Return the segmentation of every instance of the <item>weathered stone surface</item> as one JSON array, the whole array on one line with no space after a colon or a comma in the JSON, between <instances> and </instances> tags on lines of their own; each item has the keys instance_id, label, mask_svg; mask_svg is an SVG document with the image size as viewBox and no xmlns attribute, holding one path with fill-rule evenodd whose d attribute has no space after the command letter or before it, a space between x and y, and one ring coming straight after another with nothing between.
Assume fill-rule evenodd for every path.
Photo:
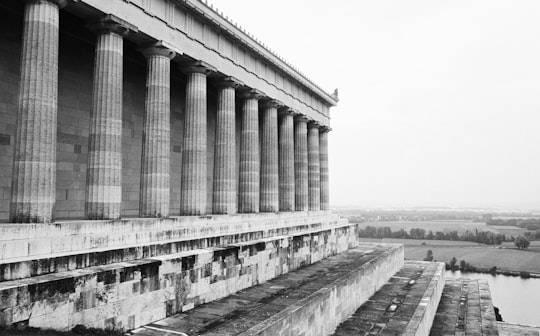
<instances>
[{"instance_id":1,"label":"weathered stone surface","mask_svg":"<svg viewBox=\"0 0 540 336\"><path fill-rule=\"evenodd\" d=\"M308 130L307 140L308 150L308 197L309 211L315 211L320 210L320 169L319 146L319 125L315 123L308 123Z\"/></svg>"},{"instance_id":2,"label":"weathered stone surface","mask_svg":"<svg viewBox=\"0 0 540 336\"><path fill-rule=\"evenodd\" d=\"M144 217L169 217L170 191L170 61L176 54L169 49L157 45L141 50L147 59L147 68L145 114L143 138L143 150L140 189L140 197L139 216Z\"/></svg>"},{"instance_id":3,"label":"weathered stone surface","mask_svg":"<svg viewBox=\"0 0 540 336\"><path fill-rule=\"evenodd\" d=\"M326 230L240 242L216 248L191 249L157 257L142 259L38 276L21 280L0 282L0 310L3 315L0 326L10 325L23 321L32 327L62 329L68 329L80 324L90 327L100 328L131 329L192 308L206 302L218 299L273 278L331 255L344 251L357 244L355 230L337 228Z\"/></svg>"},{"instance_id":4,"label":"weathered stone surface","mask_svg":"<svg viewBox=\"0 0 540 336\"><path fill-rule=\"evenodd\" d=\"M262 132L261 147L260 202L260 212L275 212L279 211L279 172L278 139L278 120L277 109L280 105L279 101L271 100L265 100L262 104Z\"/></svg>"},{"instance_id":5,"label":"weathered stone surface","mask_svg":"<svg viewBox=\"0 0 540 336\"><path fill-rule=\"evenodd\" d=\"M282 275L263 284L239 292L212 303L200 306L188 312L159 321L139 330L136 334L142 336L165 335L169 332L183 332L189 335L327 335L358 306L367 300L371 294L387 280L403 263L403 247L367 244L313 264L289 273ZM295 243L291 248L295 251L300 252L302 244Z\"/></svg>"},{"instance_id":6,"label":"weathered stone surface","mask_svg":"<svg viewBox=\"0 0 540 336\"><path fill-rule=\"evenodd\" d=\"M20 84L18 100L18 115L13 165L10 216L11 222L50 222L55 221L53 211L55 202L56 188L56 162L58 75L59 6L66 3L62 1L28 1L25 6L20 75Z\"/></svg>"},{"instance_id":7,"label":"weathered stone surface","mask_svg":"<svg viewBox=\"0 0 540 336\"><path fill-rule=\"evenodd\" d=\"M259 212L260 192L260 155L259 132L259 123L258 100L262 95L260 92L253 90L243 93L244 103L243 102L240 141L239 181L239 187L238 210L241 213L255 213Z\"/></svg>"},{"instance_id":8,"label":"weathered stone surface","mask_svg":"<svg viewBox=\"0 0 540 336\"><path fill-rule=\"evenodd\" d=\"M108 15L91 27L97 32L95 55L92 113L89 139L87 178L86 205L85 213L88 219L115 219L120 218L122 196L122 119L123 57L123 36L128 32L128 28L111 20Z\"/></svg>"},{"instance_id":9,"label":"weathered stone surface","mask_svg":"<svg viewBox=\"0 0 540 336\"><path fill-rule=\"evenodd\" d=\"M213 214L233 214L237 212L237 189L236 166L236 153L235 96L235 88L240 84L234 78L228 77L219 83L218 100L218 105L216 121L216 131L214 159L213 203Z\"/></svg>"},{"instance_id":10,"label":"weathered stone surface","mask_svg":"<svg viewBox=\"0 0 540 336\"><path fill-rule=\"evenodd\" d=\"M444 285L444 264L427 262L407 261L401 269L364 304L350 316L347 320L337 327L333 335L338 336L361 335L428 335L441 295Z\"/></svg>"},{"instance_id":11,"label":"weathered stone surface","mask_svg":"<svg viewBox=\"0 0 540 336\"><path fill-rule=\"evenodd\" d=\"M454 280L448 279L446 282L440 303L429 336L450 335L481 335L498 336L499 332L492 303L487 281L483 280L458 279Z\"/></svg>"},{"instance_id":12,"label":"weathered stone surface","mask_svg":"<svg viewBox=\"0 0 540 336\"><path fill-rule=\"evenodd\" d=\"M308 169L307 134L307 119L300 116L295 119L294 140L294 152L295 186L295 207L296 211L308 211Z\"/></svg>"},{"instance_id":13,"label":"weathered stone surface","mask_svg":"<svg viewBox=\"0 0 540 336\"><path fill-rule=\"evenodd\" d=\"M122 261L129 261L148 256L158 256L205 246L218 246L247 240L294 234L311 230L320 230L341 227L356 227L335 215L319 212L310 214L302 213L246 214L232 216L222 215L205 218L191 217L175 217L167 219L123 219L119 221L81 221L59 222L52 224L8 224L0 225L0 281L18 279L39 275L77 269Z\"/></svg>"},{"instance_id":14,"label":"weathered stone surface","mask_svg":"<svg viewBox=\"0 0 540 336\"><path fill-rule=\"evenodd\" d=\"M184 125L184 135L182 157L182 171L181 194L180 215L202 215L206 213L207 209L207 93L207 89L206 78L209 72L213 70L212 66L197 61L194 65L187 69L188 75L188 80L186 88L186 107Z\"/></svg>"},{"instance_id":15,"label":"weathered stone surface","mask_svg":"<svg viewBox=\"0 0 540 336\"><path fill-rule=\"evenodd\" d=\"M295 112L292 110L287 108L280 111L281 116L279 122L279 211L295 211L295 188L294 135L294 116Z\"/></svg>"}]
</instances>

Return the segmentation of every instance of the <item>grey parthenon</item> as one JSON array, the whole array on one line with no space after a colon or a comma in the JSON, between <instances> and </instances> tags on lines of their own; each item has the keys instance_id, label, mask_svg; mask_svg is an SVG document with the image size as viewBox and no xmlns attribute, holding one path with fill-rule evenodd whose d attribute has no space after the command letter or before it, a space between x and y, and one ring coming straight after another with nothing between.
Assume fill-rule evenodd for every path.
<instances>
[{"instance_id":1,"label":"grey parthenon","mask_svg":"<svg viewBox=\"0 0 540 336\"><path fill-rule=\"evenodd\" d=\"M116 1L95 4L95 14L86 16L84 28L94 33L94 54L90 112L78 122L80 134L87 134L87 140L76 142L73 148L87 147L80 156L86 162L65 162L66 155L57 156L57 133L62 135L58 94L61 83L58 78L59 60L59 45L61 9L67 5L76 12L85 1L44 0L25 2L17 123L14 145L9 213L11 222L54 222L56 218L84 218L94 220L117 220L125 215L156 218L175 216L228 215L238 213L263 213L328 210L328 149L329 107L337 104L337 96L329 95L272 53L253 42L251 38L235 28L225 19L213 14L205 18L192 16L197 23L207 20L208 38L195 45L174 30L162 35L165 40L155 40L148 27L154 17L123 15L132 5ZM126 50L135 50L141 59L145 59L146 74L144 100L129 100L128 105L140 104L141 130L133 129L132 111L126 111L126 81L125 66ZM74 166L84 168L83 174L74 175L78 183L67 181L65 174L57 184L57 171ZM196 8L177 4L160 19L166 21L183 13L197 12ZM210 44L214 33L220 35L217 47ZM180 77L182 90L170 89ZM208 51L212 49L229 58L218 58ZM59 203L62 210L60 217L54 212ZM230 53L225 48L235 39ZM138 148L137 157L133 157L133 148ZM197 26L191 28L195 40ZM230 35L224 27L239 34ZM197 1L192 6L205 6ZM168 25L177 25L178 19Z\"/></svg>"}]
</instances>

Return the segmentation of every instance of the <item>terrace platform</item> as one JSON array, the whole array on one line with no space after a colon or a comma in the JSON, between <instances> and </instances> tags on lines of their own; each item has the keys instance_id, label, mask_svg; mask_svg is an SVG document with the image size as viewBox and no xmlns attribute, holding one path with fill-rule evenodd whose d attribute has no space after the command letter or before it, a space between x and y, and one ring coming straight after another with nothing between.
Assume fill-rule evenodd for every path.
<instances>
[{"instance_id":1,"label":"terrace platform","mask_svg":"<svg viewBox=\"0 0 540 336\"><path fill-rule=\"evenodd\" d=\"M481 280L456 279L446 281L442 297L433 324L431 331L430 336L468 335L491 336L499 336L499 329L496 321L495 314L487 281Z\"/></svg>"},{"instance_id":2,"label":"terrace platform","mask_svg":"<svg viewBox=\"0 0 540 336\"><path fill-rule=\"evenodd\" d=\"M444 285L444 264L440 263L413 261L407 261L401 269L379 290L344 322L340 324L333 334L335 336L380 335L428 335L436 312Z\"/></svg>"},{"instance_id":3,"label":"terrace platform","mask_svg":"<svg viewBox=\"0 0 540 336\"><path fill-rule=\"evenodd\" d=\"M358 247L284 275L264 283L239 292L217 301L202 305L191 310L162 320L131 332L137 336L185 335L203 335L207 336L224 335L329 335L335 327L349 316L387 281L403 264L403 247L398 245L387 245L363 244Z\"/></svg>"}]
</instances>

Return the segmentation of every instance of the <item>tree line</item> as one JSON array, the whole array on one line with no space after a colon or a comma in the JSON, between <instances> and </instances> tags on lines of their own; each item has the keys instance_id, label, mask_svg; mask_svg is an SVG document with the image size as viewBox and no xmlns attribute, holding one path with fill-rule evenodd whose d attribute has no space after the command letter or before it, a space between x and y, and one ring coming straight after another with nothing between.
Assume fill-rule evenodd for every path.
<instances>
[{"instance_id":1,"label":"tree line","mask_svg":"<svg viewBox=\"0 0 540 336\"><path fill-rule=\"evenodd\" d=\"M367 238L385 238L408 239L437 240L467 241L491 245L499 245L505 241L513 241L513 237L508 237L504 234L475 230L475 232L467 231L461 234L457 231L442 232L440 231L433 232L432 230L427 231L421 228L413 228L409 230L409 232L402 228L394 232L389 226L382 227L366 226L365 228L359 230L359 236Z\"/></svg>"}]
</instances>

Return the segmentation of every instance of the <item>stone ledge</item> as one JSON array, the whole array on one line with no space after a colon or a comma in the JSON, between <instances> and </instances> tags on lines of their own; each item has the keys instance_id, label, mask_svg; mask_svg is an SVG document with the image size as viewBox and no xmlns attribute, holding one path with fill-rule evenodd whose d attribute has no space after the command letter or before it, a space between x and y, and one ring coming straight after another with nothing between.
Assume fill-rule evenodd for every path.
<instances>
[{"instance_id":1,"label":"stone ledge","mask_svg":"<svg viewBox=\"0 0 540 336\"><path fill-rule=\"evenodd\" d=\"M391 277L403 264L403 249L402 245L382 244L360 244L358 247L279 277L264 284L250 288L220 300L198 307L188 312L173 316L163 320L133 331L138 336L161 336L173 334L206 335L327 335Z\"/></svg>"},{"instance_id":2,"label":"stone ledge","mask_svg":"<svg viewBox=\"0 0 540 336\"><path fill-rule=\"evenodd\" d=\"M332 222L347 222L328 211L319 211L315 212L269 213L207 216L199 217L191 216L175 217L167 219L145 218L125 219L118 221L77 221L59 222L52 224L0 224L0 263L20 261L27 257L36 257L41 255L60 254L68 255L75 251L139 246L154 242L175 241L206 238L245 233L262 231L270 233L274 230L305 225L310 226L323 226Z\"/></svg>"},{"instance_id":3,"label":"stone ledge","mask_svg":"<svg viewBox=\"0 0 540 336\"><path fill-rule=\"evenodd\" d=\"M446 281L441 300L431 329L430 336L469 335L495 336L500 335L496 321L495 314L487 281L482 280L456 279Z\"/></svg>"},{"instance_id":4,"label":"stone ledge","mask_svg":"<svg viewBox=\"0 0 540 336\"><path fill-rule=\"evenodd\" d=\"M68 330L79 324L96 328L131 329L190 309L203 303L218 299L238 291L267 281L277 276L324 258L344 251L357 244L355 232L348 229L341 234L336 231L324 231L316 233L284 236L259 240L228 246L192 250L169 255L45 275L19 280L0 282L0 326L25 326L63 330Z\"/></svg>"},{"instance_id":5,"label":"stone ledge","mask_svg":"<svg viewBox=\"0 0 540 336\"><path fill-rule=\"evenodd\" d=\"M336 329L333 335L337 336L362 335L366 334L371 335L428 335L441 295L444 285L444 264L415 261L407 261L404 265L383 287Z\"/></svg>"},{"instance_id":6,"label":"stone ledge","mask_svg":"<svg viewBox=\"0 0 540 336\"><path fill-rule=\"evenodd\" d=\"M20 258L6 259L0 261L0 282L30 277L45 274L78 269L124 261L128 261L176 253L200 248L227 245L264 238L269 238L282 235L316 234L320 232L331 231L356 231L356 224L329 221L323 224L319 222L311 226L300 223L296 226L286 225L278 229L273 229L257 231L250 231L243 233L236 233L216 237L212 236L198 239L180 237L176 239L158 241L151 243L145 243L115 247L106 247L91 249L80 249L68 252L47 254L35 256L29 256Z\"/></svg>"}]
</instances>

